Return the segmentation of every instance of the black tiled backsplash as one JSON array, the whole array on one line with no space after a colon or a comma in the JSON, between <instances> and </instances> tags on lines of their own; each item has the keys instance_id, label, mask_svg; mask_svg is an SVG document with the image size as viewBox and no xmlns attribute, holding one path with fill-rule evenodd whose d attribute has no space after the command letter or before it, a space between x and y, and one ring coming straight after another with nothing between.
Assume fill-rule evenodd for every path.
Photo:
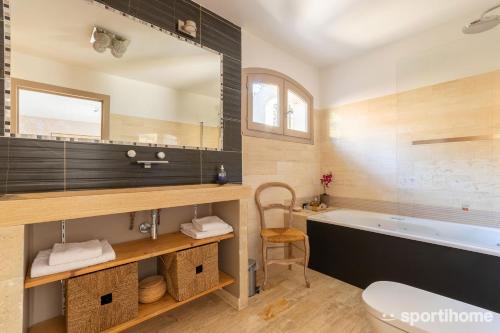
<instances>
[{"instance_id":1,"label":"black tiled backsplash","mask_svg":"<svg viewBox=\"0 0 500 333\"><path fill-rule=\"evenodd\" d=\"M241 130L240 126L241 108L241 31L239 27L194 3L188 0L97 0L108 6L143 20L166 30L176 33L176 21L190 19L198 23L198 36L194 41L221 53L223 57L223 85L224 151L208 151L121 145L52 141L11 138L0 138L0 194L27 192L132 187L183 184L215 183L218 166L223 163L228 173L229 181L235 183L242 183ZM155 153L161 150L166 153L166 158L170 163L166 165L155 165L150 169L145 169L135 163L138 159L149 160L156 160ZM0 120L4 120L4 96L0 93ZM138 154L133 160L125 156L128 149L134 149ZM3 69L0 73L0 90L4 90L4 74ZM0 126L0 134L3 134L3 126Z\"/></svg>"},{"instance_id":2,"label":"black tiled backsplash","mask_svg":"<svg viewBox=\"0 0 500 333\"><path fill-rule=\"evenodd\" d=\"M81 188L110 187L115 188L160 185L185 184L200 183L200 152L196 150L188 150L163 148L143 147L138 146L133 148L138 155L134 158L127 157L125 152L132 147L117 145L99 145L83 143L66 143L66 185L68 190ZM157 161L155 154L162 150L166 155L165 159L169 164L153 165L151 169L146 169L135 162L139 160L148 160Z\"/></svg>"},{"instance_id":3,"label":"black tiled backsplash","mask_svg":"<svg viewBox=\"0 0 500 333\"><path fill-rule=\"evenodd\" d=\"M64 190L64 142L35 140L19 140L9 139L8 150L8 164L6 193L11 193L45 191L60 191Z\"/></svg>"},{"instance_id":4,"label":"black tiled backsplash","mask_svg":"<svg viewBox=\"0 0 500 333\"><path fill-rule=\"evenodd\" d=\"M227 173L228 181L232 183L242 183L242 152L230 152L226 151L218 152L212 152L202 151L202 183L215 183L218 171L220 165L223 165Z\"/></svg>"}]
</instances>

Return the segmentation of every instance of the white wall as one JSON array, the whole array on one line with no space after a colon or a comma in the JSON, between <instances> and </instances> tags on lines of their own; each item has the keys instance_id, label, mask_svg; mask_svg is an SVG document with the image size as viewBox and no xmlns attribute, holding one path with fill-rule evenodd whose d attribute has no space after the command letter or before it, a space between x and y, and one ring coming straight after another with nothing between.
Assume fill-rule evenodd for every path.
<instances>
[{"instance_id":1,"label":"white wall","mask_svg":"<svg viewBox=\"0 0 500 333\"><path fill-rule=\"evenodd\" d=\"M111 113L146 118L195 124L203 121L210 126L217 126L219 122L220 101L214 98L184 91L180 91L144 82L98 72L70 65L45 58L36 57L28 54L12 51L12 76L14 77L103 94L111 96Z\"/></svg>"},{"instance_id":2,"label":"white wall","mask_svg":"<svg viewBox=\"0 0 500 333\"><path fill-rule=\"evenodd\" d=\"M319 145L304 144L243 136L243 183L255 190L261 184L274 181L286 182L294 188L298 197L301 198L314 196L320 194L320 162ZM317 102L319 98L319 76L316 68L297 59L288 53L243 30L242 35L242 57L243 67L260 67L276 70L291 77L305 87L314 97ZM248 219L248 233L249 257L257 259L260 266L261 254L260 231L260 222L257 209L253 199L249 199ZM268 226L283 226L283 212L275 210L266 213ZM283 202L291 197L282 191L278 190L266 194L266 199L275 202ZM315 136L318 141L317 130Z\"/></svg>"},{"instance_id":3,"label":"white wall","mask_svg":"<svg viewBox=\"0 0 500 333\"><path fill-rule=\"evenodd\" d=\"M243 68L250 67L259 67L271 69L281 72L289 76L304 86L313 96L315 100L315 108L319 100L319 71L315 66L305 63L292 55L261 39L242 29L242 64Z\"/></svg>"},{"instance_id":4,"label":"white wall","mask_svg":"<svg viewBox=\"0 0 500 333\"><path fill-rule=\"evenodd\" d=\"M460 28L467 22L467 18L460 18L417 35L383 47L341 63L322 69L320 76L321 96L320 107L324 108L352 103L358 101L392 94L398 91L404 91L424 86L452 80L490 71L500 68L500 28L482 34L472 35L463 35Z\"/></svg>"}]
</instances>

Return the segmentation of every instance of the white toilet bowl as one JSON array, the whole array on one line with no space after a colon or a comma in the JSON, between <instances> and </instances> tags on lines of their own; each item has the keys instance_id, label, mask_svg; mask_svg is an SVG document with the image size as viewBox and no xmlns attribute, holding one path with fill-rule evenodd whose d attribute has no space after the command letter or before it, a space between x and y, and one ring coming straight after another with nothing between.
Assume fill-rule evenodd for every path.
<instances>
[{"instance_id":1,"label":"white toilet bowl","mask_svg":"<svg viewBox=\"0 0 500 333\"><path fill-rule=\"evenodd\" d=\"M496 313L449 298L395 282L381 281L372 284L363 291L362 298L366 308L368 319L371 324L374 333L399 333L403 332L414 333L496 333L500 332L500 314Z\"/></svg>"}]
</instances>

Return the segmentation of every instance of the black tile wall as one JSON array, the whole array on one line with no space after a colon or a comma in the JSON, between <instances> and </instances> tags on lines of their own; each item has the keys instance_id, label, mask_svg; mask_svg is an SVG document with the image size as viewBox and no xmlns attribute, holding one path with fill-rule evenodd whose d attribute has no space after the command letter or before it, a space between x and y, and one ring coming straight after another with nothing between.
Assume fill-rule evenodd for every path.
<instances>
[{"instance_id":1,"label":"black tile wall","mask_svg":"<svg viewBox=\"0 0 500 333\"><path fill-rule=\"evenodd\" d=\"M175 0L131 0L130 14L138 18L162 28L172 32L176 31L175 30L175 25L174 8Z\"/></svg>"},{"instance_id":2,"label":"black tile wall","mask_svg":"<svg viewBox=\"0 0 500 333\"><path fill-rule=\"evenodd\" d=\"M31 140L26 139L20 140L10 139L8 149L8 162L7 183L6 192L11 193L49 191L60 191L64 190L64 142L53 141Z\"/></svg>"},{"instance_id":3,"label":"black tile wall","mask_svg":"<svg viewBox=\"0 0 500 333\"><path fill-rule=\"evenodd\" d=\"M229 56L237 60L241 60L241 30L236 28L232 25L227 24L227 22L214 15L214 14L202 8L201 13L201 44L223 53L225 56Z\"/></svg>"},{"instance_id":4,"label":"black tile wall","mask_svg":"<svg viewBox=\"0 0 500 333\"><path fill-rule=\"evenodd\" d=\"M0 195L7 193L7 180L8 162L9 142L10 138L0 138Z\"/></svg>"},{"instance_id":5,"label":"black tile wall","mask_svg":"<svg viewBox=\"0 0 500 333\"><path fill-rule=\"evenodd\" d=\"M241 111L241 31L239 27L207 10L190 0L97 0L108 6L167 30L176 33L176 21L190 19L198 23L198 36L194 41L221 53L223 57L223 111L224 151L206 151L136 146L50 141L10 138L0 138L0 195L6 193L87 189L134 187L164 185L211 183L215 182L218 167L223 163L228 173L229 181L235 183L242 183L241 129L240 125ZM166 165L155 165L150 169L145 169L135 163L138 159L145 160L156 160L155 153L161 150L166 153L166 158L170 163ZM0 121L4 120L4 99L1 93L0 102ZM126 157L126 152L130 149L136 150L137 156L133 159ZM0 88L3 92L3 71L0 71ZM3 126L0 126L0 134L3 134ZM2 50L0 60L4 54Z\"/></svg>"},{"instance_id":6,"label":"black tile wall","mask_svg":"<svg viewBox=\"0 0 500 333\"><path fill-rule=\"evenodd\" d=\"M117 145L78 143L66 143L66 186L68 190L87 188L117 188L161 185L192 184L201 183L200 171L201 161L200 151L194 150L170 149L164 148L142 147L138 146L134 147ZM151 169L146 169L135 162L139 160L158 160L154 155L159 151L163 151L166 155L165 159L170 164L153 165ZM134 158L127 158L126 151L133 148L138 155Z\"/></svg>"},{"instance_id":7,"label":"black tile wall","mask_svg":"<svg viewBox=\"0 0 500 333\"><path fill-rule=\"evenodd\" d=\"M242 156L241 152L230 152L226 151L218 152L214 152L202 151L202 183L214 183L216 180L218 170L220 165L223 165L227 173L228 181L232 183L242 183Z\"/></svg>"},{"instance_id":8,"label":"black tile wall","mask_svg":"<svg viewBox=\"0 0 500 333\"><path fill-rule=\"evenodd\" d=\"M225 151L229 151L242 152L242 141L241 126L241 122L238 120L232 121L234 120L228 120L224 119L223 123L224 129L223 143Z\"/></svg>"}]
</instances>

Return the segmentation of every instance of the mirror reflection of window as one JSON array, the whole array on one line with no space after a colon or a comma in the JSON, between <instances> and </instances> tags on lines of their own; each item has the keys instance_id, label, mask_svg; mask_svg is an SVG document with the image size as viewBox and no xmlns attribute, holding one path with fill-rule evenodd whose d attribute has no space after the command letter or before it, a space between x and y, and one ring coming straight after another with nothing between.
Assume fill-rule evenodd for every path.
<instances>
[{"instance_id":1,"label":"mirror reflection of window","mask_svg":"<svg viewBox=\"0 0 500 333\"><path fill-rule=\"evenodd\" d=\"M109 96L95 94L91 92L79 91L63 87L59 87L37 82L22 80L12 78L12 110L13 114L12 121L15 133L31 135L38 135L50 137L57 137L80 138L98 140L107 138L109 131L107 122L109 110Z\"/></svg>"},{"instance_id":2,"label":"mirror reflection of window","mask_svg":"<svg viewBox=\"0 0 500 333\"><path fill-rule=\"evenodd\" d=\"M101 130L102 102L58 95L48 93L32 91L20 89L18 99L18 113L19 111L18 123L20 133L33 134L49 136L83 137L97 139L101 139Z\"/></svg>"}]
</instances>

